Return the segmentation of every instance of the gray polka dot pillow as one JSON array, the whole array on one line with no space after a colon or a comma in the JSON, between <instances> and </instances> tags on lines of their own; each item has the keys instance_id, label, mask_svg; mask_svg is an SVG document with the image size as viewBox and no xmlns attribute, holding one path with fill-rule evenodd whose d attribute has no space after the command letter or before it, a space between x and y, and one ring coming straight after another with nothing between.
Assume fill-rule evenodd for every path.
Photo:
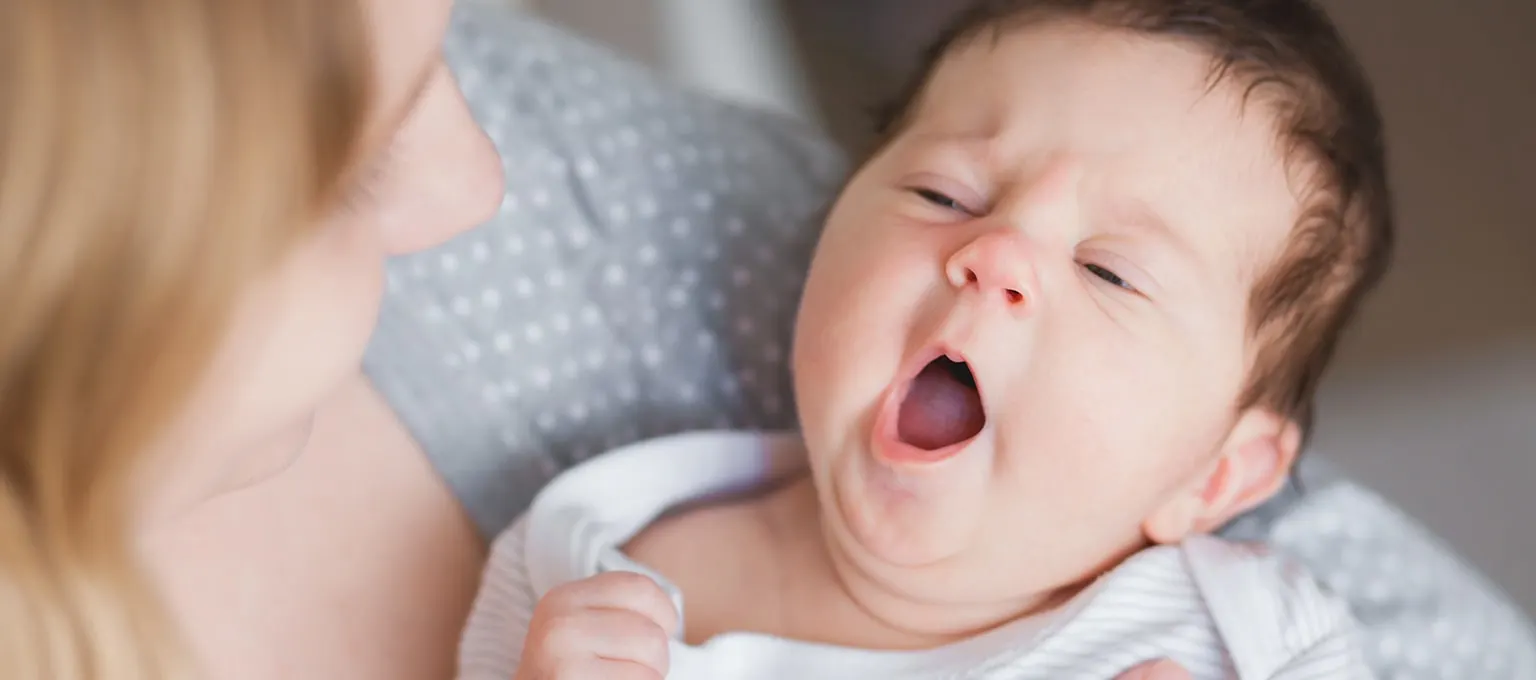
<instances>
[{"instance_id":1,"label":"gray polka dot pillow","mask_svg":"<svg viewBox=\"0 0 1536 680\"><path fill-rule=\"evenodd\" d=\"M846 171L838 154L816 134L793 124L686 93L607 52L491 5L461 2L446 50L477 115L503 154L508 189L500 212L491 222L433 251L398 259L390 265L386 306L364 366L488 538L510 523L548 478L577 461L625 442L702 427L779 428L794 425L786 357L793 314L823 209ZM1536 644L1526 623L1497 590L1384 500L1333 473L1316 455L1301 470L1305 483L1227 528L1232 538L1268 541L1301 560L1328 586L1351 601L1378 675L1385 678L1536 678Z\"/></svg>"},{"instance_id":2,"label":"gray polka dot pillow","mask_svg":"<svg viewBox=\"0 0 1536 680\"><path fill-rule=\"evenodd\" d=\"M507 524L548 477L585 457L636 439L703 427L786 427L793 424L787 373L788 335L821 213L844 174L843 159L822 138L792 123L683 92L637 67L543 24L514 20L500 11L466 3L458 10L448 53L476 114L502 153L508 189L494 221L433 251L394 260L388 272L388 296L366 367L487 534Z\"/></svg>"}]
</instances>

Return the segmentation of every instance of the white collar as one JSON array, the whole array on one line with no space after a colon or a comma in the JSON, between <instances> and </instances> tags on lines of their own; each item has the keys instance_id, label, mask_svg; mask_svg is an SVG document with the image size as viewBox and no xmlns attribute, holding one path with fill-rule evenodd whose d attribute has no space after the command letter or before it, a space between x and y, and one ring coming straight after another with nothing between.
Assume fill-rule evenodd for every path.
<instances>
[{"instance_id":1,"label":"white collar","mask_svg":"<svg viewBox=\"0 0 1536 680\"><path fill-rule=\"evenodd\" d=\"M530 584L538 598L562 584L614 569L648 574L670 593L682 617L681 593L666 579L623 555L619 548L668 509L689 501L748 490L805 468L803 445L797 433L773 433L708 431L669 436L623 447L589 460L559 476L537 496L526 516L527 533L524 557ZM672 647L673 670L707 668L702 677L718 677L718 663L744 668L765 653L774 653L778 669L799 668L790 675L810 677L824 669L839 669L836 678L851 669L861 669L855 676L898 678L925 678L952 673L1025 644L1071 615L1087 598L1085 593L1062 611L1013 622L977 637L934 650L899 652L843 648L748 633L724 634L697 648L675 641ZM678 677L701 677L689 671Z\"/></svg>"},{"instance_id":2,"label":"white collar","mask_svg":"<svg viewBox=\"0 0 1536 680\"><path fill-rule=\"evenodd\" d=\"M555 478L535 499L527 514L527 539L524 555L532 588L539 598L556 586L611 570L637 571L649 575L671 593L681 615L680 594L668 581L624 556L617 549L671 507L711 495L741 491L767 483L804 467L804 455L798 435L788 432L705 431L674 435L629 445L594 458Z\"/></svg>"}]
</instances>

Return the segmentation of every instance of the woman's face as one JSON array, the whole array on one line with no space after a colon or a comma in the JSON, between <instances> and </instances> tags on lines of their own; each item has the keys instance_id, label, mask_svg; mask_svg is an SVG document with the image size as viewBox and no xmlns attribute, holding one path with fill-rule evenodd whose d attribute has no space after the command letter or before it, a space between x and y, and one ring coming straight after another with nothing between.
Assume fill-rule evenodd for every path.
<instances>
[{"instance_id":1,"label":"woman's face","mask_svg":"<svg viewBox=\"0 0 1536 680\"><path fill-rule=\"evenodd\" d=\"M256 482L284 468L302 450L314 414L325 399L357 371L379 309L385 257L436 245L494 215L502 192L501 166L491 143L471 117L458 86L442 60L441 51L452 0L365 0L373 33L379 102L365 128L363 184L353 188L353 197L326 220L272 272L252 285L237 309L228 339L185 413L171 429L165 446L170 472L156 475L153 505L178 511L216 494Z\"/></svg>"}]
</instances>

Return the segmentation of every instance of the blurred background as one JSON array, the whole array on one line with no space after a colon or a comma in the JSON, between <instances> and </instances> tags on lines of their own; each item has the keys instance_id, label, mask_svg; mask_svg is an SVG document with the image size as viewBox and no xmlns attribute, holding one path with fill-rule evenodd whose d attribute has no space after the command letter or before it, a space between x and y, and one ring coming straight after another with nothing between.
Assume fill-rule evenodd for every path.
<instances>
[{"instance_id":1,"label":"blurred background","mask_svg":"<svg viewBox=\"0 0 1536 680\"><path fill-rule=\"evenodd\" d=\"M1536 0L1334 0L1326 3L1374 79L1387 122L1401 239L1394 269L1358 324L1322 395L1314 449L1404 508L1482 569L1536 617L1536 38ZM608 45L688 85L731 99L784 112L824 129L855 155L870 143L868 111L898 87L919 52L960 2L928 0L507 0Z\"/></svg>"}]
</instances>

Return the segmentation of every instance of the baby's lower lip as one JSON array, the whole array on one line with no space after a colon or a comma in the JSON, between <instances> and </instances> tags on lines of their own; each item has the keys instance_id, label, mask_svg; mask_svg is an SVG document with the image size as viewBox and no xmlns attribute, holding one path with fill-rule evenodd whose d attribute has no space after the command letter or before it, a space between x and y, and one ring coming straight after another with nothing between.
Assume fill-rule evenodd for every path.
<instances>
[{"instance_id":1,"label":"baby's lower lip","mask_svg":"<svg viewBox=\"0 0 1536 680\"><path fill-rule=\"evenodd\" d=\"M875 444L874 449L876 457L886 463L902 465L922 465L939 463L954 457L964 450L973 440L967 440L935 450L920 449L893 438L887 438L883 441Z\"/></svg>"}]
</instances>

